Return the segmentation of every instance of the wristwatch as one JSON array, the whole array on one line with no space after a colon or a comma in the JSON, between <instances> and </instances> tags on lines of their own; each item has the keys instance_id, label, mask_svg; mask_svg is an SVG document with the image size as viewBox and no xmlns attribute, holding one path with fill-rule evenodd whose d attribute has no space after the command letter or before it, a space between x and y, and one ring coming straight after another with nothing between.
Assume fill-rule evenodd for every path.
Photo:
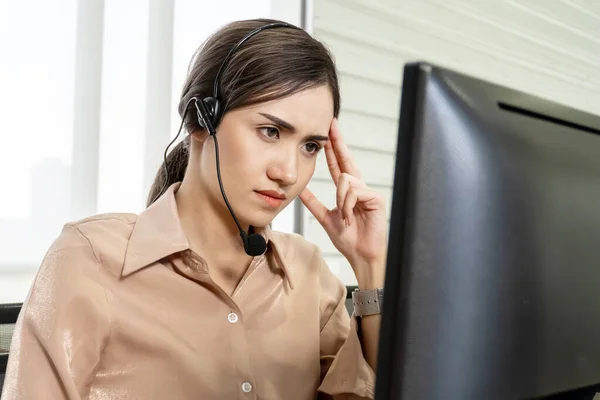
<instances>
[{"instance_id":1,"label":"wristwatch","mask_svg":"<svg viewBox=\"0 0 600 400\"><path fill-rule=\"evenodd\" d=\"M361 290L357 288L352 293L352 298L355 316L359 317L381 313L383 302L383 288L379 288L370 290Z\"/></svg>"}]
</instances>

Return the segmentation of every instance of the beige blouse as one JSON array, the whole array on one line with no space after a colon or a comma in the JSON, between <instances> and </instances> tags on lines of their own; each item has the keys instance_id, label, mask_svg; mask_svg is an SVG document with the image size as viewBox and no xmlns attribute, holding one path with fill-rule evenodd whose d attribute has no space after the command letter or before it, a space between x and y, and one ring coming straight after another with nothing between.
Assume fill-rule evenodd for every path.
<instances>
[{"instance_id":1,"label":"beige blouse","mask_svg":"<svg viewBox=\"0 0 600 400\"><path fill-rule=\"evenodd\" d=\"M156 202L138 216L130 214L109 214L96 216L66 225L46 256L25 302L15 329L2 400L51 399L312 399L319 398L352 399L373 398L375 374L363 356L355 318L349 317L345 307L346 288L328 268L318 248L298 235L279 233L266 229L261 232L269 242L266 255L255 257L231 298L211 280L209 268L201 257L190 250L179 221L175 199L176 183Z\"/></svg>"}]
</instances>

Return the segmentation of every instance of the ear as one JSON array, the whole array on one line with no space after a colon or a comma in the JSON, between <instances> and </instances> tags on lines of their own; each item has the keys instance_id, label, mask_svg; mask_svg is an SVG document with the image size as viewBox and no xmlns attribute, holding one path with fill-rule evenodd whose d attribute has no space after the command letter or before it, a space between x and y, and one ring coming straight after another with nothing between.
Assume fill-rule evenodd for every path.
<instances>
[{"instance_id":1,"label":"ear","mask_svg":"<svg viewBox=\"0 0 600 400\"><path fill-rule=\"evenodd\" d=\"M191 143L200 144L200 145L210 136L205 128L201 128L197 130L196 130L190 134L190 137L193 142Z\"/></svg>"}]
</instances>

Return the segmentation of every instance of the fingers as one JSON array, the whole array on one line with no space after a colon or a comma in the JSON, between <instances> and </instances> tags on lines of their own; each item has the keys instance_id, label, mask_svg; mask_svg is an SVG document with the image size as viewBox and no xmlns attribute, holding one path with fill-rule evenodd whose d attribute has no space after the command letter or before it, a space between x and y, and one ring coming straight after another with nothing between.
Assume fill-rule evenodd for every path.
<instances>
[{"instance_id":1,"label":"fingers","mask_svg":"<svg viewBox=\"0 0 600 400\"><path fill-rule=\"evenodd\" d=\"M342 208L342 215L348 227L355 222L354 209L358 203L365 204L369 209L368 204L371 203L376 204L380 202L380 196L378 193L366 188L357 188L351 187L346 194Z\"/></svg>"},{"instance_id":2,"label":"fingers","mask_svg":"<svg viewBox=\"0 0 600 400\"><path fill-rule=\"evenodd\" d=\"M330 174L334 183L337 185L339 178L342 173L340 169L330 139L325 144L324 150L325 152L327 164Z\"/></svg>"},{"instance_id":3,"label":"fingers","mask_svg":"<svg viewBox=\"0 0 600 400\"><path fill-rule=\"evenodd\" d=\"M370 189L361 181L354 177L348 174L341 174L337 195L337 208L340 210L346 226L352 225L355 222L354 209L360 202L361 209L368 211L384 207L384 200L381 194ZM323 227L327 217L331 211L306 187L299 196L301 201L319 222Z\"/></svg>"},{"instance_id":4,"label":"fingers","mask_svg":"<svg viewBox=\"0 0 600 400\"><path fill-rule=\"evenodd\" d=\"M362 181L351 175L346 173L341 173L337 182L336 201L337 209L342 210L345 199L348 191L351 187L360 188L366 188L366 185Z\"/></svg>"},{"instance_id":5,"label":"fingers","mask_svg":"<svg viewBox=\"0 0 600 400\"><path fill-rule=\"evenodd\" d=\"M319 223L323 224L328 213L329 209L319 201L313 193L306 187L299 196L302 202L306 207L315 217Z\"/></svg>"},{"instance_id":6,"label":"fingers","mask_svg":"<svg viewBox=\"0 0 600 400\"><path fill-rule=\"evenodd\" d=\"M330 134L329 136L332 148L340 171L347 173L360 179L361 177L359 170L355 165L348 148L343 141L338 125L337 118L334 118L330 130Z\"/></svg>"},{"instance_id":7,"label":"fingers","mask_svg":"<svg viewBox=\"0 0 600 400\"><path fill-rule=\"evenodd\" d=\"M325 145L325 152L328 168L333 181L337 184L339 178L342 173L347 173L359 179L362 178L352 159L349 150L343 141L337 122L337 118L334 118L331 124L329 138Z\"/></svg>"}]
</instances>

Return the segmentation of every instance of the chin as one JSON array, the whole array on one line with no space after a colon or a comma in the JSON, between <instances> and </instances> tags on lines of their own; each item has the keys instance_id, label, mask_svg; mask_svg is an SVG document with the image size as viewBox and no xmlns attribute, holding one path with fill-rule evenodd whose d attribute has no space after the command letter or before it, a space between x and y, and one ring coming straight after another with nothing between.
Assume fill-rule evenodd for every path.
<instances>
[{"instance_id":1,"label":"chin","mask_svg":"<svg viewBox=\"0 0 600 400\"><path fill-rule=\"evenodd\" d=\"M275 212L257 211L256 212L243 216L244 220L248 222L246 223L257 228L262 228L268 225L272 222L279 211Z\"/></svg>"}]
</instances>

